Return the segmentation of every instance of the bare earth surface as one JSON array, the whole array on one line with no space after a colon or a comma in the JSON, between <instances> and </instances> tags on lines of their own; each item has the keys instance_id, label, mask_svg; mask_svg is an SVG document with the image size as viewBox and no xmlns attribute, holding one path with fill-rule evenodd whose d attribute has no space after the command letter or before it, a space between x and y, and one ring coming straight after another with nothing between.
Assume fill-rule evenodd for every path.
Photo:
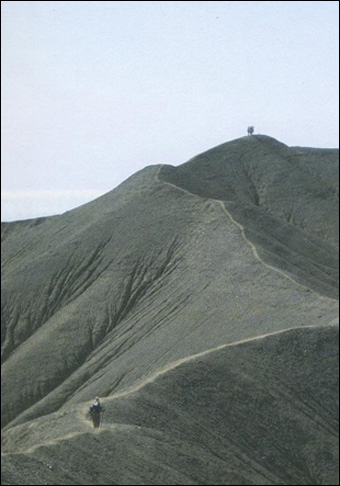
<instances>
[{"instance_id":1,"label":"bare earth surface","mask_svg":"<svg viewBox=\"0 0 340 486\"><path fill-rule=\"evenodd\" d=\"M1 301L2 385L2 484L330 484L338 484L338 210L338 150L291 148L266 136L251 136L229 142L196 157L181 166L151 166L138 173L115 190L90 203L59 216L2 224L2 297ZM92 429L87 413L91 399L101 395L106 408L101 429Z\"/></svg>"}]
</instances>

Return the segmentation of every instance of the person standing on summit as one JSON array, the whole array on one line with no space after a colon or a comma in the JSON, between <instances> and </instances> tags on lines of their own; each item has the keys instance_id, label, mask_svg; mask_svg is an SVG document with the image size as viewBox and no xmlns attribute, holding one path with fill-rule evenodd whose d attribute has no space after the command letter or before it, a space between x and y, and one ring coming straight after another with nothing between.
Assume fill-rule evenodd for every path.
<instances>
[{"instance_id":1,"label":"person standing on summit","mask_svg":"<svg viewBox=\"0 0 340 486\"><path fill-rule=\"evenodd\" d=\"M254 126L248 126L247 131L248 136L249 136L253 135L254 131Z\"/></svg>"}]
</instances>

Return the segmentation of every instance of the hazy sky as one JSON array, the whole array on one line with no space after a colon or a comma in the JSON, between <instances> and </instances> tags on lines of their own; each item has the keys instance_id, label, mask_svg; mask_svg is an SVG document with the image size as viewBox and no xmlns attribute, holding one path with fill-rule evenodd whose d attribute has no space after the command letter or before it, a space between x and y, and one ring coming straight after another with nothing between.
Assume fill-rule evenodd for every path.
<instances>
[{"instance_id":1,"label":"hazy sky","mask_svg":"<svg viewBox=\"0 0 340 486\"><path fill-rule=\"evenodd\" d=\"M2 220L20 219L63 212L110 190L138 170L148 165L162 163L177 165L214 146L244 135L249 124L254 125L256 132L272 136L289 145L324 147L338 147L339 127L339 38L338 34L339 6L337 1L29 1L2 1Z\"/></svg>"}]
</instances>

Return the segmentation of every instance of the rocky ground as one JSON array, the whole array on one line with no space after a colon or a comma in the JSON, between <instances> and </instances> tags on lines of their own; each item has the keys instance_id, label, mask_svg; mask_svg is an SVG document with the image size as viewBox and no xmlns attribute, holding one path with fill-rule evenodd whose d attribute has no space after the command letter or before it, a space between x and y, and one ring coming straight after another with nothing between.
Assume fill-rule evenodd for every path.
<instances>
[{"instance_id":1,"label":"rocky ground","mask_svg":"<svg viewBox=\"0 0 340 486\"><path fill-rule=\"evenodd\" d=\"M290 148L269 137L252 135L224 144L196 157L181 166L151 166L136 174L115 190L86 205L59 216L2 224L2 484L338 484L337 428L338 412L338 209L338 150ZM102 396L106 408L102 429L93 430L87 416L89 403L97 395Z\"/></svg>"}]
</instances>

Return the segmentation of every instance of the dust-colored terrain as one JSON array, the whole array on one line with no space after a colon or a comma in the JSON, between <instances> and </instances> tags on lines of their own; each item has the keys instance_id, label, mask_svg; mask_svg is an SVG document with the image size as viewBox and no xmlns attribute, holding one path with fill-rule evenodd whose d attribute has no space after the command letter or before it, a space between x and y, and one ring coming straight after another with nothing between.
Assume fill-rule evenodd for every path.
<instances>
[{"instance_id":1,"label":"dust-colored terrain","mask_svg":"<svg viewBox=\"0 0 340 486\"><path fill-rule=\"evenodd\" d=\"M115 190L90 203L60 216L2 224L2 328L2 484L338 484L338 264L338 150L290 148L266 136L251 136L224 144L196 157L179 167L151 166L138 173ZM103 427L94 432L86 414L90 402L96 394L102 396L106 406Z\"/></svg>"}]
</instances>

